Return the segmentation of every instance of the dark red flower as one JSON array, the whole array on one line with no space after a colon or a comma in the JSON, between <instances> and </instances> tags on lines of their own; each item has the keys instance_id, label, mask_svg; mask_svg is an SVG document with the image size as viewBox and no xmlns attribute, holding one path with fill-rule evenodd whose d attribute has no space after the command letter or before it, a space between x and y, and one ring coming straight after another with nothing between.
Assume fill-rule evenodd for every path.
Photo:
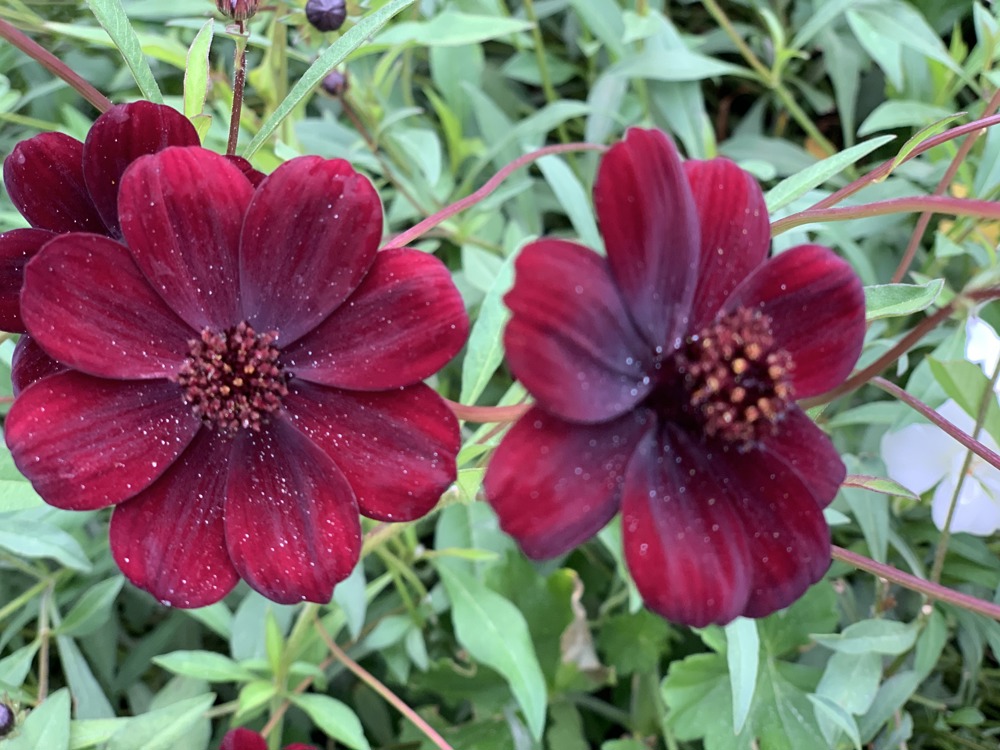
<instances>
[{"instance_id":1,"label":"dark red flower","mask_svg":"<svg viewBox=\"0 0 1000 750\"><path fill-rule=\"evenodd\" d=\"M219 750L267 750L267 741L261 734L245 728L235 728L225 734ZM301 743L293 743L285 746L283 750L317 750L314 746Z\"/></svg>"},{"instance_id":2,"label":"dark red flower","mask_svg":"<svg viewBox=\"0 0 1000 750\"><path fill-rule=\"evenodd\" d=\"M37 380L18 396L8 416L6 437L17 465L47 502L65 509L90 509L115 505L110 531L112 553L128 579L166 603L190 608L217 601L241 578L276 602L328 601L334 584L350 573L361 550L358 512L379 520L408 520L425 515L454 477L459 428L442 399L421 381L444 365L464 343L468 318L447 270L434 256L408 249L376 252L382 231L381 205L372 184L343 161L305 157L286 162L254 190L234 164L199 147L171 148L137 160L123 176L118 204L124 244L96 234L73 233L54 238L27 264L21 302L23 320L35 343L68 369Z\"/></svg>"},{"instance_id":3,"label":"dark red flower","mask_svg":"<svg viewBox=\"0 0 1000 750\"><path fill-rule=\"evenodd\" d=\"M505 299L513 315L504 335L509 365L537 402L500 443L485 477L485 490L504 527L534 559L559 555L595 534L621 509L626 562L648 606L670 620L697 626L765 615L790 604L823 575L829 565L830 535L822 514L846 473L834 446L794 402L832 389L846 377L860 353L864 332L864 298L861 283L849 266L824 247L802 245L767 260L770 233L764 198L752 177L725 159L681 163L673 144L659 131L633 130L603 158L594 190L608 258L568 241L544 239L525 247L516 263L516 283Z\"/></svg>"}]
</instances>

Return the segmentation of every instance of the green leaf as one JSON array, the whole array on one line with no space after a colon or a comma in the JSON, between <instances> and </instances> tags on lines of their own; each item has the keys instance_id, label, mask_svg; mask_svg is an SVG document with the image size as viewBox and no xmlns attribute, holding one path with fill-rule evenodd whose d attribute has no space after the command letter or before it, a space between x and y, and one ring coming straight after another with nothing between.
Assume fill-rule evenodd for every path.
<instances>
[{"instance_id":1,"label":"green leaf","mask_svg":"<svg viewBox=\"0 0 1000 750\"><path fill-rule=\"evenodd\" d=\"M100 719L113 718L116 714L108 699L75 641L71 637L57 636L56 641L60 664L66 676L66 680L74 698L75 714L78 719Z\"/></svg>"},{"instance_id":2,"label":"green leaf","mask_svg":"<svg viewBox=\"0 0 1000 750\"><path fill-rule=\"evenodd\" d=\"M363 563L359 562L349 576L335 587L333 595L334 601L339 605L345 616L347 626L352 638L357 639L364 625L367 609L366 582Z\"/></svg>"},{"instance_id":3,"label":"green leaf","mask_svg":"<svg viewBox=\"0 0 1000 750\"><path fill-rule=\"evenodd\" d=\"M497 274L492 287L485 297L476 320L471 329L462 369L461 403L472 405L482 394L503 359L502 333L509 318L509 312L503 303L502 298L513 285L515 252L504 261Z\"/></svg>"},{"instance_id":4,"label":"green leaf","mask_svg":"<svg viewBox=\"0 0 1000 750\"><path fill-rule=\"evenodd\" d=\"M246 158L250 158L266 141L281 123L332 70L346 59L349 54L363 45L369 38L383 27L394 16L414 3L416 0L391 0L378 10L369 14L346 32L321 54L313 64L304 72L288 94L271 115L267 118L242 154Z\"/></svg>"},{"instance_id":5,"label":"green leaf","mask_svg":"<svg viewBox=\"0 0 1000 750\"><path fill-rule=\"evenodd\" d=\"M124 583L123 576L116 576L96 584L86 591L67 614L55 632L60 635L80 637L94 633L110 620L114 602Z\"/></svg>"},{"instance_id":6,"label":"green leaf","mask_svg":"<svg viewBox=\"0 0 1000 750\"><path fill-rule=\"evenodd\" d=\"M30 558L51 558L71 569L83 572L89 571L91 566L78 542L69 534L56 526L45 522L18 518L6 518L0 526L0 547L19 556Z\"/></svg>"},{"instance_id":7,"label":"green leaf","mask_svg":"<svg viewBox=\"0 0 1000 750\"><path fill-rule=\"evenodd\" d=\"M685 82L698 81L717 76L728 75L743 77L750 77L750 73L745 68L694 52L684 48L676 47L671 49L649 46L639 53L610 68L610 72L621 77L670 82Z\"/></svg>"},{"instance_id":8,"label":"green leaf","mask_svg":"<svg viewBox=\"0 0 1000 750\"><path fill-rule=\"evenodd\" d=\"M524 617L514 605L460 569L438 564L437 568L452 605L452 618L457 639L472 657L491 667L504 676L521 708L533 737L540 742L543 733L547 701L546 685Z\"/></svg>"},{"instance_id":9,"label":"green leaf","mask_svg":"<svg viewBox=\"0 0 1000 750\"><path fill-rule=\"evenodd\" d=\"M125 727L118 731L107 744L106 750L176 750L177 746L176 741L185 735L191 726L202 717L215 701L214 693L186 699L132 718Z\"/></svg>"},{"instance_id":10,"label":"green leaf","mask_svg":"<svg viewBox=\"0 0 1000 750\"><path fill-rule=\"evenodd\" d=\"M894 139L894 135L886 135L856 145L827 158L781 181L765 194L765 199L769 213L777 211L803 195L810 190L823 184L873 151Z\"/></svg>"},{"instance_id":11,"label":"green leaf","mask_svg":"<svg viewBox=\"0 0 1000 750\"><path fill-rule=\"evenodd\" d=\"M292 702L306 713L315 724L331 738L356 750L370 750L370 746L365 736L359 719L349 706L328 696L310 693L291 696Z\"/></svg>"},{"instance_id":12,"label":"green leaf","mask_svg":"<svg viewBox=\"0 0 1000 750\"><path fill-rule=\"evenodd\" d=\"M864 475L853 474L846 476L842 486L864 489L884 495L905 497L914 500L920 499L903 486L891 479Z\"/></svg>"},{"instance_id":13,"label":"green leaf","mask_svg":"<svg viewBox=\"0 0 1000 750\"><path fill-rule=\"evenodd\" d=\"M202 114L207 94L209 75L209 55L214 33L214 20L208 20L200 30L191 44L187 56L187 63L184 76L184 115L190 118Z\"/></svg>"},{"instance_id":14,"label":"green leaf","mask_svg":"<svg viewBox=\"0 0 1000 750\"><path fill-rule=\"evenodd\" d=\"M41 704L31 711L20 728L19 734L15 738L0 742L4 750L70 750L70 690L63 688L52 694Z\"/></svg>"},{"instance_id":15,"label":"green leaf","mask_svg":"<svg viewBox=\"0 0 1000 750\"><path fill-rule=\"evenodd\" d=\"M747 720L752 703L756 686L760 661L760 640L755 620L740 617L725 627L727 646L726 652L733 703L733 729L738 733L742 730Z\"/></svg>"},{"instance_id":16,"label":"green leaf","mask_svg":"<svg viewBox=\"0 0 1000 750\"><path fill-rule=\"evenodd\" d=\"M935 380L945 392L948 397L956 401L966 414L973 416L978 414L983 395L990 393L990 382L979 366L966 360L940 360L928 355L926 361ZM1000 444L1000 407L995 398L990 397L983 426L986 432Z\"/></svg>"},{"instance_id":17,"label":"green leaf","mask_svg":"<svg viewBox=\"0 0 1000 750\"><path fill-rule=\"evenodd\" d=\"M857 655L868 653L891 655L899 655L909 650L916 642L917 630L914 625L896 621L868 619L850 625L841 634L821 635L812 636L816 642L840 653Z\"/></svg>"},{"instance_id":18,"label":"green leaf","mask_svg":"<svg viewBox=\"0 0 1000 750\"><path fill-rule=\"evenodd\" d=\"M0 445L0 513L4 513L28 508L44 506L44 502L31 485L18 471L8 450L5 445Z\"/></svg>"},{"instance_id":19,"label":"green leaf","mask_svg":"<svg viewBox=\"0 0 1000 750\"><path fill-rule=\"evenodd\" d=\"M595 249L603 248L603 241L599 232L589 198L583 186L563 159L556 155L550 155L538 160L536 163L569 219L582 244Z\"/></svg>"},{"instance_id":20,"label":"green leaf","mask_svg":"<svg viewBox=\"0 0 1000 750\"><path fill-rule=\"evenodd\" d=\"M125 12L121 0L87 0L88 5L100 24L111 38L131 71L144 98L155 103L163 104L163 97L155 78L147 62L139 40Z\"/></svg>"},{"instance_id":21,"label":"green leaf","mask_svg":"<svg viewBox=\"0 0 1000 750\"><path fill-rule=\"evenodd\" d=\"M850 714L861 715L868 711L877 693L882 674L882 657L876 653L851 654L836 652L829 659L817 689L816 693L832 701Z\"/></svg>"},{"instance_id":22,"label":"green leaf","mask_svg":"<svg viewBox=\"0 0 1000 750\"><path fill-rule=\"evenodd\" d=\"M866 318L869 322L877 319L909 315L926 309L936 301L945 285L943 279L935 279L924 284L893 284L877 285L865 287L866 309Z\"/></svg>"},{"instance_id":23,"label":"green leaf","mask_svg":"<svg viewBox=\"0 0 1000 750\"><path fill-rule=\"evenodd\" d=\"M920 144L944 131L949 124L965 116L966 112L960 112L943 117L922 128L905 142L894 159L892 166L893 170L903 162ZM883 176L882 180L886 179L892 170Z\"/></svg>"},{"instance_id":24,"label":"green leaf","mask_svg":"<svg viewBox=\"0 0 1000 750\"><path fill-rule=\"evenodd\" d=\"M472 45L531 30L533 26L531 22L510 17L475 15L445 9L427 21L409 21L396 24L377 36L372 44L376 46L392 46L400 44L413 45L424 47Z\"/></svg>"},{"instance_id":25,"label":"green leaf","mask_svg":"<svg viewBox=\"0 0 1000 750\"><path fill-rule=\"evenodd\" d=\"M615 668L616 673L620 676L647 671L661 659L667 651L671 628L662 618L643 609L633 614L625 613L612 616L607 619L597 633L597 645L607 663Z\"/></svg>"},{"instance_id":26,"label":"green leaf","mask_svg":"<svg viewBox=\"0 0 1000 750\"><path fill-rule=\"evenodd\" d=\"M236 682L253 680L257 675L232 659L222 654L206 651L177 651L153 658L154 663L176 674L204 679L210 682Z\"/></svg>"},{"instance_id":27,"label":"green leaf","mask_svg":"<svg viewBox=\"0 0 1000 750\"><path fill-rule=\"evenodd\" d=\"M839 729L846 733L851 740L856 750L861 750L861 741L857 721L840 705L826 696L815 694L808 694L808 698L816 710L816 715L825 737L831 742L835 740L837 733L836 729L824 728L824 722L835 725Z\"/></svg>"}]
</instances>

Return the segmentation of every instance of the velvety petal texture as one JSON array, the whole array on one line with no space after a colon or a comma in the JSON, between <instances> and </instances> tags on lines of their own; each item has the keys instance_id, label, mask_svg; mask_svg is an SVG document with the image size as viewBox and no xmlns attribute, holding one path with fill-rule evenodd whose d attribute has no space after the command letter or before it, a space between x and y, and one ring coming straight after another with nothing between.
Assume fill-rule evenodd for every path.
<instances>
[{"instance_id":1,"label":"velvety petal texture","mask_svg":"<svg viewBox=\"0 0 1000 750\"><path fill-rule=\"evenodd\" d=\"M504 299L513 314L505 332L504 342L510 369L546 410L569 421L588 423L610 420L635 407L652 390L652 353L633 324L610 275L607 262L591 250L569 242L544 239L524 247L515 264L516 283Z\"/></svg>"},{"instance_id":2,"label":"velvety petal texture","mask_svg":"<svg viewBox=\"0 0 1000 750\"><path fill-rule=\"evenodd\" d=\"M505 335L511 370L535 399L535 406L502 439L487 470L483 488L503 527L532 558L560 555L593 535L620 510L626 563L648 607L674 622L700 627L727 623L739 616L762 617L787 606L824 575L830 561L830 538L823 514L845 477L845 467L831 441L793 401L826 392L844 381L860 354L865 332L865 305L861 282L850 266L825 247L801 245L767 261L770 230L763 194L751 176L727 159L682 163L672 142L662 132L631 129L601 160L594 196L608 259L563 240L539 240L526 247L518 261L514 286L505 299L512 313Z\"/></svg>"},{"instance_id":3,"label":"velvety petal texture","mask_svg":"<svg viewBox=\"0 0 1000 750\"><path fill-rule=\"evenodd\" d=\"M88 510L119 503L143 490L168 469L194 437L200 425L178 397L177 385L165 380L121 382L96 378L71 370L46 377L25 390L16 399L7 418L5 436L17 466L47 503L69 510Z\"/></svg>"},{"instance_id":4,"label":"velvety petal texture","mask_svg":"<svg viewBox=\"0 0 1000 750\"><path fill-rule=\"evenodd\" d=\"M202 429L184 452L155 483L128 501L117 506L112 516L110 531L111 550L118 566L133 584L147 591L166 606L200 607L217 601L231 591L240 578L230 559L225 540L224 521L226 473L217 470L228 460L230 445L210 430Z\"/></svg>"},{"instance_id":5,"label":"velvety petal texture","mask_svg":"<svg viewBox=\"0 0 1000 750\"><path fill-rule=\"evenodd\" d=\"M22 335L15 347L12 357L12 381L13 393L15 397L28 387L44 377L67 370L66 365L54 359L43 350L33 338L27 335Z\"/></svg>"},{"instance_id":6,"label":"velvety petal texture","mask_svg":"<svg viewBox=\"0 0 1000 750\"><path fill-rule=\"evenodd\" d=\"M197 132L189 120L181 113L169 107L145 101L138 101L134 103L115 105L97 119L88 134L83 151L83 171L87 188L95 206L111 235L116 236L120 233L118 210L119 189L126 169L141 156L159 152L170 146L198 146L200 142Z\"/></svg>"},{"instance_id":7,"label":"velvety petal texture","mask_svg":"<svg viewBox=\"0 0 1000 750\"><path fill-rule=\"evenodd\" d=\"M761 310L772 319L772 332L779 345L791 355L794 366L791 374L796 398L806 398L824 393L840 384L851 371L861 351L865 328L864 290L860 279L850 266L826 247L807 245L790 249L759 266L728 298L724 309L733 310L742 307Z\"/></svg>"},{"instance_id":8,"label":"velvety petal texture","mask_svg":"<svg viewBox=\"0 0 1000 750\"><path fill-rule=\"evenodd\" d=\"M233 563L243 579L266 597L280 603L293 603L306 600L321 603L329 602L335 584L350 574L360 555L361 532L357 506L352 488L324 451L284 420L278 420L270 428L258 433L241 433L233 444L230 456L225 515L226 540Z\"/></svg>"},{"instance_id":9,"label":"velvety petal texture","mask_svg":"<svg viewBox=\"0 0 1000 750\"><path fill-rule=\"evenodd\" d=\"M535 407L519 420L501 443L488 466L483 485L504 530L516 539L527 555L537 559L553 557L571 549L600 530L618 511L627 466L640 440L652 427L652 414L637 412L601 425L583 426L567 423Z\"/></svg>"},{"instance_id":10,"label":"velvety petal texture","mask_svg":"<svg viewBox=\"0 0 1000 750\"><path fill-rule=\"evenodd\" d=\"M20 309L20 295L23 282L23 270L28 261L38 253L42 246L57 234L46 230L32 229L15 229L0 235L0 330L15 332L25 331Z\"/></svg>"},{"instance_id":11,"label":"velvety petal texture","mask_svg":"<svg viewBox=\"0 0 1000 750\"><path fill-rule=\"evenodd\" d=\"M289 372L307 380L348 389L376 391L415 384L436 372L458 352L468 336L468 320L462 300L447 268L434 257L416 250L399 249L380 252L362 283L347 301L314 330L285 350L283 360Z\"/></svg>"},{"instance_id":12,"label":"velvety petal texture","mask_svg":"<svg viewBox=\"0 0 1000 750\"><path fill-rule=\"evenodd\" d=\"M156 156L139 159L129 170L122 184L120 204L122 230L135 262L166 303L197 332L206 327L223 328L234 325L240 321L239 278L239 244L243 218L254 192L240 170L221 156L201 149L171 148ZM209 195L211 211L201 209Z\"/></svg>"},{"instance_id":13,"label":"velvety petal texture","mask_svg":"<svg viewBox=\"0 0 1000 750\"><path fill-rule=\"evenodd\" d=\"M609 267L639 330L653 347L671 348L687 328L693 298L701 245L698 213L676 148L664 133L654 130L630 129L623 141L612 146L601 161L594 190L594 200L607 251Z\"/></svg>"},{"instance_id":14,"label":"velvety petal texture","mask_svg":"<svg viewBox=\"0 0 1000 750\"><path fill-rule=\"evenodd\" d=\"M374 261L382 231L381 204L372 184L345 161L303 157L284 163L260 185L245 216L240 259L243 312L249 323L259 330L278 330L282 346L287 346L319 324L358 287Z\"/></svg>"}]
</instances>

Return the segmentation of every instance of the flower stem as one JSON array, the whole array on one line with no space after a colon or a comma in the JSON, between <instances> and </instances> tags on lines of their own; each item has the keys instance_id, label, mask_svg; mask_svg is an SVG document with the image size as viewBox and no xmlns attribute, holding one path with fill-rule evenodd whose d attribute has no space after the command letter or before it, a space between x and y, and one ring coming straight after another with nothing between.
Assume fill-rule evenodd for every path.
<instances>
[{"instance_id":1,"label":"flower stem","mask_svg":"<svg viewBox=\"0 0 1000 750\"><path fill-rule=\"evenodd\" d=\"M396 709L434 744L440 750L453 750L446 740L410 707L373 675L352 659L337 645L327 632L317 617L313 622L317 631L331 653L350 671Z\"/></svg>"},{"instance_id":2,"label":"flower stem","mask_svg":"<svg viewBox=\"0 0 1000 750\"><path fill-rule=\"evenodd\" d=\"M239 131L246 78L246 58L247 36L243 22L239 22L239 34L235 36L234 76L233 101L227 148L227 155L235 155L238 143Z\"/></svg>"},{"instance_id":3,"label":"flower stem","mask_svg":"<svg viewBox=\"0 0 1000 750\"><path fill-rule=\"evenodd\" d=\"M974 451L970 448L966 453L956 486L951 499L941 537L936 549L930 579L936 583L940 581L951 533L951 526L956 506L964 483L967 479L972 462ZM989 385L984 390L978 406L975 425L971 437L977 444L982 445L978 440L983 428L990 403L995 399L995 386L1000 375L1000 359L994 368Z\"/></svg>"},{"instance_id":4,"label":"flower stem","mask_svg":"<svg viewBox=\"0 0 1000 750\"><path fill-rule=\"evenodd\" d=\"M5 39L68 84L99 111L103 113L113 106L111 101L98 90L57 57L5 20L0 19L0 38Z\"/></svg>"},{"instance_id":5,"label":"flower stem","mask_svg":"<svg viewBox=\"0 0 1000 750\"><path fill-rule=\"evenodd\" d=\"M996 468L1000 471L1000 455L978 441L946 420L936 411L914 397L892 382L880 377L876 377L871 380L871 384L881 389L905 403L944 431L962 445ZM985 419L985 409L981 407L981 419ZM989 389L988 394L992 396L993 390Z\"/></svg>"},{"instance_id":6,"label":"flower stem","mask_svg":"<svg viewBox=\"0 0 1000 750\"><path fill-rule=\"evenodd\" d=\"M832 546L832 557L855 567L861 569L911 590L918 592L931 599L948 603L985 616L1000 621L1000 606L954 590L933 582L903 572L893 566L877 562L869 558L839 547Z\"/></svg>"},{"instance_id":7,"label":"flower stem","mask_svg":"<svg viewBox=\"0 0 1000 750\"><path fill-rule=\"evenodd\" d=\"M941 213L959 216L970 216L1000 221L1000 203L984 200L955 198L943 196L932 195L930 196L917 196L873 202L856 206L837 208L808 209L776 221L772 223L772 236L776 236L791 229L807 224L834 221L841 221L900 213L920 212Z\"/></svg>"},{"instance_id":8,"label":"flower stem","mask_svg":"<svg viewBox=\"0 0 1000 750\"><path fill-rule=\"evenodd\" d=\"M605 152L606 147L598 144L580 143L570 143L547 146L520 157L501 169L480 188L469 195L449 205L390 240L383 249L402 248L452 216L488 197L513 172L549 154L591 150Z\"/></svg>"},{"instance_id":9,"label":"flower stem","mask_svg":"<svg viewBox=\"0 0 1000 750\"><path fill-rule=\"evenodd\" d=\"M912 264L921 241L933 215L931 212L924 212L919 217L903 256L892 278L892 283L900 282ZM978 129L968 134L961 144L943 176L935 188L934 195L942 195L952 183L959 169L965 160L979 136L985 131ZM988 116L995 114L1000 107L1000 89L998 89L986 105L983 115Z\"/></svg>"},{"instance_id":10,"label":"flower stem","mask_svg":"<svg viewBox=\"0 0 1000 750\"><path fill-rule=\"evenodd\" d=\"M474 406L466 405L445 399L447 405L459 419L479 424L508 423L515 422L529 410L530 404L519 404L511 406Z\"/></svg>"}]
</instances>

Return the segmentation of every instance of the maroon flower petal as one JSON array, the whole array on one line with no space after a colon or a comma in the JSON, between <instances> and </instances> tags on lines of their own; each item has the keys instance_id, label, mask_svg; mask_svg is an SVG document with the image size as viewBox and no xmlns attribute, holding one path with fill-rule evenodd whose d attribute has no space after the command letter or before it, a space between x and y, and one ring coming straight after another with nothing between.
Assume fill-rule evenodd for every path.
<instances>
[{"instance_id":1,"label":"maroon flower petal","mask_svg":"<svg viewBox=\"0 0 1000 750\"><path fill-rule=\"evenodd\" d=\"M179 397L178 386L166 380L121 382L94 378L75 371L67 371L44 378L22 392L15 401L6 420L6 440L18 468L47 503L69 510L87 510L113 505L137 494L165 472L191 441L201 425Z\"/></svg>"},{"instance_id":2,"label":"maroon flower petal","mask_svg":"<svg viewBox=\"0 0 1000 750\"><path fill-rule=\"evenodd\" d=\"M433 256L416 250L400 249L379 252L365 279L347 301L317 327L285 350L282 360L287 370L296 376L319 383L355 390L382 390L414 384L436 372L455 355L464 343L468 332L468 320L462 300L446 267Z\"/></svg>"},{"instance_id":3,"label":"maroon flower petal","mask_svg":"<svg viewBox=\"0 0 1000 750\"><path fill-rule=\"evenodd\" d=\"M809 586L821 579L830 565L830 533L822 513L822 506L831 502L832 494L822 504L816 501L815 488L803 483L803 479L775 449L742 453L731 451L717 464L716 472L737 480L732 485L734 509L741 519L750 554L753 583L742 616L761 617L788 606L801 596ZM811 446L805 444L795 453L805 456ZM838 458L836 465L843 468Z\"/></svg>"},{"instance_id":4,"label":"maroon flower petal","mask_svg":"<svg viewBox=\"0 0 1000 750\"><path fill-rule=\"evenodd\" d=\"M456 478L455 457L460 446L458 421L439 395L427 386L419 384L403 389L377 393L363 393L344 391L293 380L284 404L294 425L325 451L339 468L353 489L361 513L370 518L388 521L407 521L422 517L436 505L441 495Z\"/></svg>"},{"instance_id":5,"label":"maroon flower petal","mask_svg":"<svg viewBox=\"0 0 1000 750\"><path fill-rule=\"evenodd\" d=\"M261 594L279 603L291 603L307 600L320 603L329 602L335 584L349 575L360 557L361 533L356 500L348 482L324 451L284 419L278 419L260 433L243 432L237 438L231 454L225 520L227 544L233 561L242 578Z\"/></svg>"},{"instance_id":6,"label":"maroon flower petal","mask_svg":"<svg viewBox=\"0 0 1000 750\"><path fill-rule=\"evenodd\" d=\"M610 420L630 410L644 398L656 384L651 380L650 348L636 330L609 273L607 262L594 252L576 244L559 240L542 240L524 247L516 261L516 283L504 299L513 314L505 332L504 341L510 369L544 409L568 421L590 423Z\"/></svg>"},{"instance_id":7,"label":"maroon flower petal","mask_svg":"<svg viewBox=\"0 0 1000 750\"><path fill-rule=\"evenodd\" d=\"M93 375L126 379L162 378L179 370L188 352L188 340L195 336L194 332L170 310L151 287L133 261L128 249L113 240L97 235L71 234L55 238L26 266L24 290L21 297L22 315L26 326L42 348L61 362Z\"/></svg>"},{"instance_id":8,"label":"maroon flower petal","mask_svg":"<svg viewBox=\"0 0 1000 750\"><path fill-rule=\"evenodd\" d=\"M832 501L846 476L846 469L840 456L829 437L802 411L796 407L785 414L775 435L764 439L765 449L774 461L784 464L787 469L797 476L802 485L809 491L820 509L826 508Z\"/></svg>"},{"instance_id":9,"label":"maroon flower petal","mask_svg":"<svg viewBox=\"0 0 1000 750\"><path fill-rule=\"evenodd\" d=\"M278 167L260 186L246 215L240 258L244 316L256 330L279 330L281 346L285 347L319 324L358 287L374 260L382 232L382 213L378 195L368 179L354 171L346 161L308 157L295 158Z\"/></svg>"},{"instance_id":10,"label":"maroon flower petal","mask_svg":"<svg viewBox=\"0 0 1000 750\"><path fill-rule=\"evenodd\" d=\"M235 155L228 154L224 157L240 170L254 188L259 186L266 176L264 173L254 168L247 158Z\"/></svg>"},{"instance_id":11,"label":"maroon flower petal","mask_svg":"<svg viewBox=\"0 0 1000 750\"><path fill-rule=\"evenodd\" d=\"M138 101L133 103L116 105L101 115L90 129L85 144L82 163L85 180L94 204L113 236L120 236L118 209L119 190L125 170L141 156L158 152L170 146L198 146L200 142L197 132L188 119L170 107L145 101Z\"/></svg>"},{"instance_id":12,"label":"maroon flower petal","mask_svg":"<svg viewBox=\"0 0 1000 750\"><path fill-rule=\"evenodd\" d=\"M17 144L4 162L4 183L13 204L32 226L59 233L82 231L106 234L108 230L94 206L86 187L83 172L84 144L62 133L44 133Z\"/></svg>"},{"instance_id":13,"label":"maroon flower petal","mask_svg":"<svg viewBox=\"0 0 1000 750\"><path fill-rule=\"evenodd\" d=\"M138 266L169 306L195 330L207 328L223 330L240 322L239 281L239 239L245 213L253 195L253 189L240 170L218 154L195 147L191 148L172 148L137 160L123 179L119 204L123 233ZM271 270L280 277L286 271Z\"/></svg>"},{"instance_id":14,"label":"maroon flower petal","mask_svg":"<svg viewBox=\"0 0 1000 750\"><path fill-rule=\"evenodd\" d=\"M659 440L652 433L637 451L628 469L622 506L623 541L627 565L647 606L671 621L697 627L728 622L744 612L753 584L750 533L734 506L739 500L734 496L741 478L719 465L721 456L706 453L704 447L670 424L662 429ZM765 502L765 496L748 497L749 502Z\"/></svg>"},{"instance_id":15,"label":"maroon flower petal","mask_svg":"<svg viewBox=\"0 0 1000 750\"><path fill-rule=\"evenodd\" d=\"M36 229L16 229L0 235L0 330L15 332L24 332L24 326L20 313L20 295L23 282L23 269L28 260L39 252L42 246L56 235L51 231Z\"/></svg>"},{"instance_id":16,"label":"maroon flower petal","mask_svg":"<svg viewBox=\"0 0 1000 750\"><path fill-rule=\"evenodd\" d=\"M865 302L862 284L854 270L828 248L812 245L803 245L784 252L766 262L734 290L724 306L726 312L742 307L758 308L772 318L772 331L778 346L789 352L795 365L791 375L795 398L801 399L821 394L840 384L851 371L860 354L865 333Z\"/></svg>"},{"instance_id":17,"label":"maroon flower petal","mask_svg":"<svg viewBox=\"0 0 1000 750\"><path fill-rule=\"evenodd\" d=\"M205 606L220 600L238 583L239 577L230 559L225 542L224 526L225 488L227 474L224 468L229 454L229 443L209 429L201 429L183 454L148 488L115 508L110 525L111 549L119 568L134 585L147 591L164 605L186 608Z\"/></svg>"},{"instance_id":18,"label":"maroon flower petal","mask_svg":"<svg viewBox=\"0 0 1000 750\"><path fill-rule=\"evenodd\" d=\"M24 390L39 380L49 375L64 371L69 368L50 357L37 343L33 338L25 334L20 337L12 355L12 378L13 396L17 396Z\"/></svg>"},{"instance_id":19,"label":"maroon flower petal","mask_svg":"<svg viewBox=\"0 0 1000 750\"><path fill-rule=\"evenodd\" d=\"M686 330L693 297L700 250L699 217L676 148L667 136L659 131L632 128L627 132L625 140L611 147L602 159L594 189L595 205L606 247L611 272L634 320L651 346L669 348Z\"/></svg>"},{"instance_id":20,"label":"maroon flower petal","mask_svg":"<svg viewBox=\"0 0 1000 750\"><path fill-rule=\"evenodd\" d=\"M515 538L528 556L537 559L553 557L567 551L596 534L618 511L627 464L641 439L650 429L652 423L645 411L634 412L609 423L591 426L569 424L534 407L515 424L501 442L491 460L485 476L484 489L504 531Z\"/></svg>"},{"instance_id":21,"label":"maroon flower petal","mask_svg":"<svg viewBox=\"0 0 1000 750\"><path fill-rule=\"evenodd\" d=\"M755 268L765 260L770 243L770 227L767 209L762 191L754 178L729 160L719 158L708 161L688 161L683 164L699 215L701 239L700 264L692 312L692 330L697 330L712 319L732 290Z\"/></svg>"},{"instance_id":22,"label":"maroon flower petal","mask_svg":"<svg viewBox=\"0 0 1000 750\"><path fill-rule=\"evenodd\" d=\"M224 737L219 750L267 750L267 741L258 733L242 727L228 731Z\"/></svg>"}]
</instances>

